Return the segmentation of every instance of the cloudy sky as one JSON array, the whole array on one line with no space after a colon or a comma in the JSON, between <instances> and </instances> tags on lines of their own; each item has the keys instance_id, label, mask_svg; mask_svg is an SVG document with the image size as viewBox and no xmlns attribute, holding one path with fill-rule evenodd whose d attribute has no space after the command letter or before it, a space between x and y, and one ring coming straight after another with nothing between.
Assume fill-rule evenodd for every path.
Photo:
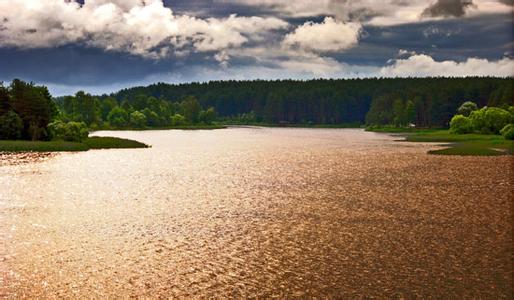
<instances>
[{"instance_id":1,"label":"cloudy sky","mask_svg":"<svg viewBox=\"0 0 514 300\"><path fill-rule=\"evenodd\" d=\"M458 76L479 75L514 76L513 0L220 0L0 0L0 81L10 82L14 77L48 85L55 95L70 94L82 89L95 94L112 92L125 87L161 82L177 83L183 82L235 79L275 79L344 78L382 76Z\"/></svg>"}]
</instances>

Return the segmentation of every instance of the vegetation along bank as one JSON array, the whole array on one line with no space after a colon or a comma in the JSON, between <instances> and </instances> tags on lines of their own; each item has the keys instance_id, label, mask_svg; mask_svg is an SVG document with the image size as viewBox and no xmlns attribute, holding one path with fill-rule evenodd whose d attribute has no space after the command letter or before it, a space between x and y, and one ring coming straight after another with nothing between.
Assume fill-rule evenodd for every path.
<instances>
[{"instance_id":1,"label":"vegetation along bank","mask_svg":"<svg viewBox=\"0 0 514 300\"><path fill-rule=\"evenodd\" d=\"M46 87L15 80L8 86L0 85L0 140L17 140L54 142L55 148L68 149L72 146L63 142L87 144L88 132L97 130L194 129L218 129L230 125L295 126L335 128L367 126L370 131L417 131L407 139L447 142L470 146L465 150L456 152L482 153L483 145L491 153L508 153L513 128L512 107L514 103L512 78L471 77L464 78L382 78L296 81L292 80L266 81L219 81L173 85L163 83L127 89L108 95L92 95L81 91L71 96L52 98ZM482 150L469 152L470 147ZM447 131L433 131L440 128Z\"/></svg>"}]
</instances>

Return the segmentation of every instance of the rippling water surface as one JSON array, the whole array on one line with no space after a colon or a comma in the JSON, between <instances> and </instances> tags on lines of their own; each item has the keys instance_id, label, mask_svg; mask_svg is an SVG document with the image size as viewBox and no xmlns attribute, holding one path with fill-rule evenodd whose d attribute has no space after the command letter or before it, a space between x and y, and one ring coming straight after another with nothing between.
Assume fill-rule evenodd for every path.
<instances>
[{"instance_id":1,"label":"rippling water surface","mask_svg":"<svg viewBox=\"0 0 514 300\"><path fill-rule=\"evenodd\" d=\"M442 297L512 297L512 206L512 157L450 157L425 155L429 145L394 142L394 137L357 130L329 129L292 129L232 128L213 131L98 132L97 134L135 139L153 145L151 149L106 150L38 156L33 159L28 156L0 155L0 297L100 297L113 296L180 297L227 296L242 297L337 296Z\"/></svg>"}]
</instances>

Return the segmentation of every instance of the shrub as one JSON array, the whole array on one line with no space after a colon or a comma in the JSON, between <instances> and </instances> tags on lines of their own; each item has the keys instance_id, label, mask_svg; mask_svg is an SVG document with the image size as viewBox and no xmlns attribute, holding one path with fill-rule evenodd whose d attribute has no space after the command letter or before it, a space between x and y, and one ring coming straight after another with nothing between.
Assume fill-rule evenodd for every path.
<instances>
[{"instance_id":1,"label":"shrub","mask_svg":"<svg viewBox=\"0 0 514 300\"><path fill-rule=\"evenodd\" d=\"M52 122L48 127L51 138L57 140L71 141L80 142L88 137L88 130L86 124L82 122L72 122L64 123L60 121Z\"/></svg>"},{"instance_id":2,"label":"shrub","mask_svg":"<svg viewBox=\"0 0 514 300\"><path fill-rule=\"evenodd\" d=\"M7 140L15 140L20 138L22 133L23 127L23 122L21 118L16 113L12 111L8 111L8 112L0 117L0 140L4 139Z\"/></svg>"},{"instance_id":3,"label":"shrub","mask_svg":"<svg viewBox=\"0 0 514 300\"><path fill-rule=\"evenodd\" d=\"M475 131L486 134L490 133L487 126L486 122L485 113L488 107L484 107L484 108L474 111L470 114L469 118L471 122L472 127Z\"/></svg>"},{"instance_id":4,"label":"shrub","mask_svg":"<svg viewBox=\"0 0 514 300\"><path fill-rule=\"evenodd\" d=\"M450 123L450 132L453 133L458 134L462 134L471 133L473 130L472 122L471 122L470 118L467 117L463 115L455 115L452 119Z\"/></svg>"},{"instance_id":5,"label":"shrub","mask_svg":"<svg viewBox=\"0 0 514 300\"><path fill-rule=\"evenodd\" d=\"M485 119L486 125L491 133L499 134L502 129L511 122L511 114L507 111L503 109L494 107L491 107L486 110L485 115Z\"/></svg>"},{"instance_id":6,"label":"shrub","mask_svg":"<svg viewBox=\"0 0 514 300\"><path fill-rule=\"evenodd\" d=\"M514 140L514 124L509 124L505 126L500 132L503 137L508 140Z\"/></svg>"},{"instance_id":7,"label":"shrub","mask_svg":"<svg viewBox=\"0 0 514 300\"><path fill-rule=\"evenodd\" d=\"M500 108L494 107L485 107L483 108L472 112L469 117L471 121L473 129L478 132L485 134L499 134L500 130L508 124L512 122L512 114L508 111Z\"/></svg>"},{"instance_id":8,"label":"shrub","mask_svg":"<svg viewBox=\"0 0 514 300\"><path fill-rule=\"evenodd\" d=\"M513 117L512 121L514 122L514 106L509 106L507 110L510 112L512 119Z\"/></svg>"},{"instance_id":9,"label":"shrub","mask_svg":"<svg viewBox=\"0 0 514 300\"><path fill-rule=\"evenodd\" d=\"M53 122L48 125L48 130L50 137L50 139L54 140L55 139L64 139L62 138L64 135L65 131L66 123L63 122L59 120Z\"/></svg>"},{"instance_id":10,"label":"shrub","mask_svg":"<svg viewBox=\"0 0 514 300\"><path fill-rule=\"evenodd\" d=\"M459 108L457 112L459 114L467 117L474 111L478 110L478 106L473 102L470 101L463 103Z\"/></svg>"}]
</instances>

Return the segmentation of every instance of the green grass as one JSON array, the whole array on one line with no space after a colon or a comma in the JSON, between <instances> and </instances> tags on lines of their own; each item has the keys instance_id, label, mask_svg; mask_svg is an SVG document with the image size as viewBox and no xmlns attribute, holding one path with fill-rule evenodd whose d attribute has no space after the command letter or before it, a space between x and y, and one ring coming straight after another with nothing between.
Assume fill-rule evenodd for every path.
<instances>
[{"instance_id":1,"label":"green grass","mask_svg":"<svg viewBox=\"0 0 514 300\"><path fill-rule=\"evenodd\" d=\"M411 128L399 127L368 127L367 126L366 131L384 133L406 133L432 131L434 130L420 129Z\"/></svg>"},{"instance_id":2,"label":"green grass","mask_svg":"<svg viewBox=\"0 0 514 300\"><path fill-rule=\"evenodd\" d=\"M91 137L82 142L50 141L20 141L22 140L12 141L0 140L0 152L66 152L87 151L91 149L109 149L132 148L148 148L149 146L139 142L131 140L108 137Z\"/></svg>"},{"instance_id":3,"label":"green grass","mask_svg":"<svg viewBox=\"0 0 514 300\"><path fill-rule=\"evenodd\" d=\"M445 149L429 151L430 154L447 155L480 156L489 156L513 154L514 141L505 140L502 136L498 135L470 134L453 134L446 130L420 130L407 133L406 140L412 142L424 142L445 143L449 143Z\"/></svg>"},{"instance_id":4,"label":"green grass","mask_svg":"<svg viewBox=\"0 0 514 300\"><path fill-rule=\"evenodd\" d=\"M447 148L439 150L432 150L428 152L429 154L444 155L481 156L491 156L513 154L514 145L514 141L506 140L501 135L467 134L451 134L449 130L431 129L399 128L391 127L380 127L376 128L368 128L367 131L391 133L404 133L406 141L415 142L447 143Z\"/></svg>"},{"instance_id":5,"label":"green grass","mask_svg":"<svg viewBox=\"0 0 514 300\"><path fill-rule=\"evenodd\" d=\"M83 143L87 145L91 149L113 149L136 148L148 148L149 146L143 143L138 142L133 140L117 138L109 137L88 137Z\"/></svg>"},{"instance_id":6,"label":"green grass","mask_svg":"<svg viewBox=\"0 0 514 300\"><path fill-rule=\"evenodd\" d=\"M439 150L432 150L428 152L429 154L442 155L450 155L473 156L492 156L505 155L506 152L493 149L490 144L486 143L465 142L463 143L458 143L448 148L443 149Z\"/></svg>"},{"instance_id":7,"label":"green grass","mask_svg":"<svg viewBox=\"0 0 514 300\"><path fill-rule=\"evenodd\" d=\"M501 143L510 142L505 140L502 136L498 135L471 134L453 134L446 130L423 130L419 131L415 131L411 134L407 135L407 140L414 142L457 142L480 141L488 141L492 142Z\"/></svg>"},{"instance_id":8,"label":"green grass","mask_svg":"<svg viewBox=\"0 0 514 300\"><path fill-rule=\"evenodd\" d=\"M19 140L15 141L0 140L0 152L58 152L71 151L86 151L90 149L86 144L73 142L55 141L23 141Z\"/></svg>"}]
</instances>

